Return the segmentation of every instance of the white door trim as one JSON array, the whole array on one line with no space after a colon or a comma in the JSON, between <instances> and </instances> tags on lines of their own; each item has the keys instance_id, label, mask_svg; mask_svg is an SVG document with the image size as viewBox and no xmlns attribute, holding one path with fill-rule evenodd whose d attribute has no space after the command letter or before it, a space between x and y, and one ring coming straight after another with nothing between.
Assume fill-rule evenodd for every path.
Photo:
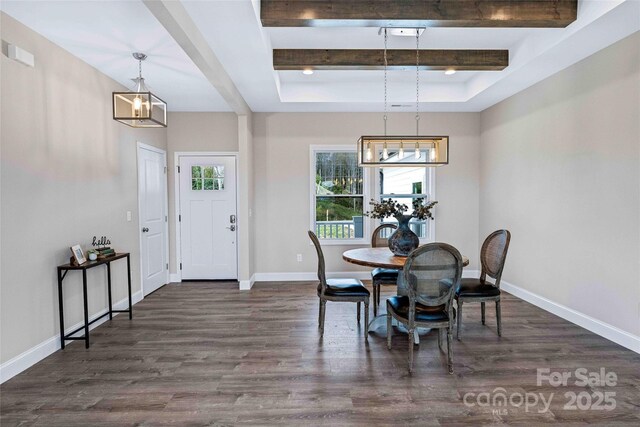
<instances>
[{"instance_id":1,"label":"white door trim","mask_svg":"<svg viewBox=\"0 0 640 427\"><path fill-rule=\"evenodd\" d=\"M138 204L138 226L137 230L139 243L139 250L141 298L144 299L144 290L143 286L144 280L143 273L142 240L140 236L140 231L142 228L142 223L140 197L140 184L138 180L137 184L138 186L137 192ZM143 149L164 155L165 177L168 177L167 162L167 153L166 151L150 145L137 141L136 144L137 147L136 152L137 157L136 162L137 164L139 157L139 151ZM169 235L168 218L165 222L165 251L167 262L169 258ZM168 217L168 179L165 179L165 184L164 188L165 196L165 211ZM166 268L166 274L165 283L170 283L170 279L169 268ZM138 175L136 175L136 179L138 179ZM136 167L138 170L138 163Z\"/></svg>"},{"instance_id":2,"label":"white door trim","mask_svg":"<svg viewBox=\"0 0 640 427\"><path fill-rule=\"evenodd\" d=\"M239 218L238 201L239 181L238 164L239 152L219 151L207 152L197 151L191 152L174 152L174 163L173 167L174 175L174 223L176 248L175 249L175 256L176 274L171 276L173 282L182 282L182 272L180 268L181 256L181 244L180 223L179 219L180 211L180 176L178 172L180 157L216 156L230 156L234 157L236 165L236 172L235 176L236 188L236 217ZM240 255L240 240L236 238L237 242L236 248L237 266L236 274L239 279ZM236 223L240 224L239 219Z\"/></svg>"}]
</instances>

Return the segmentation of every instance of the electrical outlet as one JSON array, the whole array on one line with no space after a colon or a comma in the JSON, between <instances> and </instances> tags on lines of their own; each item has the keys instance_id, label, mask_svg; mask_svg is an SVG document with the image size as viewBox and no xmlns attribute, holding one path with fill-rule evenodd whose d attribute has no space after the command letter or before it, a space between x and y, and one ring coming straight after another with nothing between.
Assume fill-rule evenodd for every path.
<instances>
[{"instance_id":1,"label":"electrical outlet","mask_svg":"<svg viewBox=\"0 0 640 427\"><path fill-rule=\"evenodd\" d=\"M303 258L302 260L302 254L297 254L297 262L302 262Z\"/></svg>"}]
</instances>

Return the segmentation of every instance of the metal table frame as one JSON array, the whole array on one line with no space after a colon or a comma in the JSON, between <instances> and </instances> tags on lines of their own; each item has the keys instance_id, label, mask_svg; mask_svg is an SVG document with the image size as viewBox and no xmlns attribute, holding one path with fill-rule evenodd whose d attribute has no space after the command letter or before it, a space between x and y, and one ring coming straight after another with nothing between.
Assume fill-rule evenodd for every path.
<instances>
[{"instance_id":1,"label":"metal table frame","mask_svg":"<svg viewBox=\"0 0 640 427\"><path fill-rule=\"evenodd\" d=\"M59 307L61 348L64 349L66 341L77 340L84 340L87 350L90 346L89 331L89 326L106 316L111 320L113 317L113 313L129 313L129 319L132 319L132 302L130 253L119 253L114 256L96 261L88 261L81 265L64 264L57 267ZM63 281L69 271L75 270L82 271L83 291L84 325L66 334L65 333L64 324ZM107 271L107 277L108 299L109 306L107 312L90 321L89 322L88 307L87 276L87 270L101 265L106 265ZM112 303L111 270L110 264L114 261L124 258L127 260L128 282L128 296L129 308L122 310L113 310ZM84 329L84 336L74 337L73 335Z\"/></svg>"}]
</instances>

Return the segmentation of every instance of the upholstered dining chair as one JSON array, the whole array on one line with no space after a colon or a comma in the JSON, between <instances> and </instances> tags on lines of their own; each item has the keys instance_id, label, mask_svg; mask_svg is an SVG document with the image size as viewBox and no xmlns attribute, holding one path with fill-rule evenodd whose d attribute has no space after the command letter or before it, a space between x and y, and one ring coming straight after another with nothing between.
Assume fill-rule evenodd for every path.
<instances>
[{"instance_id":1,"label":"upholstered dining chair","mask_svg":"<svg viewBox=\"0 0 640 427\"><path fill-rule=\"evenodd\" d=\"M370 294L369 290L357 279L326 279L325 264L324 257L320 243L315 233L308 230L308 234L315 247L318 258L318 277L319 283L317 288L317 292L319 299L319 326L321 334L323 337L326 306L326 301L341 302L357 302L357 320L360 324L361 303L364 303L365 323L365 341L368 341L369 306Z\"/></svg>"},{"instance_id":2,"label":"upholstered dining chair","mask_svg":"<svg viewBox=\"0 0 640 427\"><path fill-rule=\"evenodd\" d=\"M380 286L385 285L392 285L396 287L399 270L395 269L377 268L371 272L373 289L373 307L374 317L377 316L377 313L380 302ZM373 231L371 245L373 248L380 247L388 247L388 239L393 230L397 229L397 225L388 223L379 226Z\"/></svg>"},{"instance_id":3,"label":"upholstered dining chair","mask_svg":"<svg viewBox=\"0 0 640 427\"><path fill-rule=\"evenodd\" d=\"M480 257L482 269L480 278L464 278L456 292L456 297L458 310L457 339L461 340L462 309L464 303L471 302L481 302L481 321L484 326L485 322L485 303L495 301L496 309L497 328L498 336L501 336L502 330L501 318L500 283L510 241L511 235L508 230L497 230L489 235L485 240L482 246ZM487 277L494 279L493 283L487 280Z\"/></svg>"},{"instance_id":4,"label":"upholstered dining chair","mask_svg":"<svg viewBox=\"0 0 640 427\"><path fill-rule=\"evenodd\" d=\"M460 282L463 265L462 257L458 250L452 246L444 243L431 243L414 249L408 256L398 282L398 293L407 295L399 295L387 299L387 347L391 350L392 317L405 325L408 331L409 354L408 359L409 372L413 372L414 333L417 327L438 329L438 346L442 352L442 335L446 332L447 340L447 361L449 374L453 372L452 332L455 316L455 311L452 304L456 290Z\"/></svg>"}]
</instances>

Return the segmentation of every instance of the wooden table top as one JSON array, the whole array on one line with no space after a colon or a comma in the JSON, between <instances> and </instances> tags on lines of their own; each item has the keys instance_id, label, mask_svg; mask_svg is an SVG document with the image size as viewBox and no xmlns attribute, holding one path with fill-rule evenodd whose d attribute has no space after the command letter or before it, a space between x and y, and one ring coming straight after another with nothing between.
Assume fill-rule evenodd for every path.
<instances>
[{"instance_id":1,"label":"wooden table top","mask_svg":"<svg viewBox=\"0 0 640 427\"><path fill-rule=\"evenodd\" d=\"M73 265L69 263L61 265L57 267L60 270L84 270L92 268L101 265L109 263L115 260L121 259L129 256L129 253L117 253L113 256L93 261L88 260L84 263L80 265Z\"/></svg>"},{"instance_id":2,"label":"wooden table top","mask_svg":"<svg viewBox=\"0 0 640 427\"><path fill-rule=\"evenodd\" d=\"M348 250L343 253L343 260L350 263L370 267L377 268L402 269L407 258L394 255L387 247L380 247L378 248L363 248ZM467 266L469 263L469 259L465 256L463 256L463 266Z\"/></svg>"}]
</instances>

